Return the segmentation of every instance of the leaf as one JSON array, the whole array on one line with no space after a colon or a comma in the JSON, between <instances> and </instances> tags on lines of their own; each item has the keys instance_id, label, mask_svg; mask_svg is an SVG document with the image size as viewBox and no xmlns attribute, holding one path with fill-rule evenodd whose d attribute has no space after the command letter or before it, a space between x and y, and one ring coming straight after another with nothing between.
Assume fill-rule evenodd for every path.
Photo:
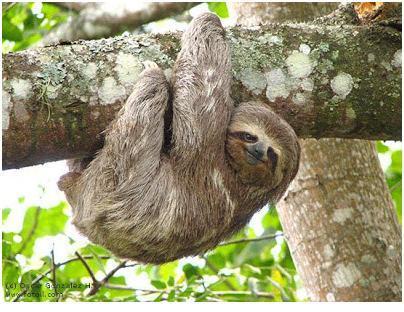
<instances>
[{"instance_id":1,"label":"leaf","mask_svg":"<svg viewBox=\"0 0 404 312\"><path fill-rule=\"evenodd\" d=\"M393 199L396 207L396 210L400 224L402 221L402 188L400 185L392 194Z\"/></svg>"},{"instance_id":2,"label":"leaf","mask_svg":"<svg viewBox=\"0 0 404 312\"><path fill-rule=\"evenodd\" d=\"M167 301L171 302L175 301L175 290L171 290L169 294L168 293Z\"/></svg>"},{"instance_id":3,"label":"leaf","mask_svg":"<svg viewBox=\"0 0 404 312\"><path fill-rule=\"evenodd\" d=\"M262 273L260 268L256 267L253 266L248 264L245 264L241 266L241 274L248 277L260 277Z\"/></svg>"},{"instance_id":4,"label":"leaf","mask_svg":"<svg viewBox=\"0 0 404 312\"><path fill-rule=\"evenodd\" d=\"M22 242L17 244L17 243L13 245L13 251L19 252L28 257L32 257L33 247L37 238L47 236L56 236L56 235L64 232L64 228L68 218L63 211L66 206L66 202L60 202L59 204L46 210L36 206L29 207L26 212L24 218L23 227L20 233L19 233L22 238ZM21 246L24 246L24 250L20 250Z\"/></svg>"},{"instance_id":5,"label":"leaf","mask_svg":"<svg viewBox=\"0 0 404 312\"><path fill-rule=\"evenodd\" d=\"M175 281L173 276L172 276L170 276L167 282L168 286L172 287L173 285L174 287Z\"/></svg>"},{"instance_id":6,"label":"leaf","mask_svg":"<svg viewBox=\"0 0 404 312\"><path fill-rule=\"evenodd\" d=\"M108 281L109 284L121 285L125 285L126 284L126 280L124 276L112 276Z\"/></svg>"},{"instance_id":7,"label":"leaf","mask_svg":"<svg viewBox=\"0 0 404 312\"><path fill-rule=\"evenodd\" d=\"M64 228L66 223L69 217L63 212L67 206L65 202L60 202L59 204L49 209L43 209L39 220L40 226L37 233L38 236L44 236L49 235L53 236L60 233L64 233Z\"/></svg>"},{"instance_id":8,"label":"leaf","mask_svg":"<svg viewBox=\"0 0 404 312\"><path fill-rule=\"evenodd\" d=\"M7 12L7 16L9 17L10 22L16 25L22 29L24 21L27 18L29 9L26 3L18 3L20 4L15 5L11 10Z\"/></svg>"},{"instance_id":9,"label":"leaf","mask_svg":"<svg viewBox=\"0 0 404 312\"><path fill-rule=\"evenodd\" d=\"M389 147L384 144L380 141L377 141L376 144L377 152L380 153L385 153L389 151Z\"/></svg>"},{"instance_id":10,"label":"leaf","mask_svg":"<svg viewBox=\"0 0 404 312\"><path fill-rule=\"evenodd\" d=\"M2 273L2 277L3 287L10 290L10 292L14 290L14 286L17 286L14 284L18 284L18 278L19 278L21 274L21 270L17 262L15 261L6 261L3 266Z\"/></svg>"},{"instance_id":11,"label":"leaf","mask_svg":"<svg viewBox=\"0 0 404 312\"><path fill-rule=\"evenodd\" d=\"M196 293L195 300L197 302L202 302L211 294L208 292L204 292L202 293Z\"/></svg>"},{"instance_id":12,"label":"leaf","mask_svg":"<svg viewBox=\"0 0 404 312\"><path fill-rule=\"evenodd\" d=\"M26 36L26 31L24 34L25 37L24 40L18 42L14 45L13 50L14 51L18 51L23 50L29 47L36 42L37 42L43 37L38 33L33 34L30 36Z\"/></svg>"},{"instance_id":13,"label":"leaf","mask_svg":"<svg viewBox=\"0 0 404 312\"><path fill-rule=\"evenodd\" d=\"M64 277L69 281L73 282L78 282L82 277L87 276L88 276L88 273L83 264L79 261L74 261L67 264L58 270L59 274L63 274ZM91 263L90 259L85 261L87 261L87 263ZM74 288L70 289L73 290L77 290Z\"/></svg>"},{"instance_id":14,"label":"leaf","mask_svg":"<svg viewBox=\"0 0 404 312\"><path fill-rule=\"evenodd\" d=\"M28 30L35 28L39 23L40 25L41 20L36 18L36 17L32 12L30 9L28 12L27 18L24 21L24 33L27 29Z\"/></svg>"},{"instance_id":15,"label":"leaf","mask_svg":"<svg viewBox=\"0 0 404 312\"><path fill-rule=\"evenodd\" d=\"M402 171L402 152L401 150L397 150L393 152L391 156L391 165L388 169L388 170L401 175Z\"/></svg>"},{"instance_id":16,"label":"leaf","mask_svg":"<svg viewBox=\"0 0 404 312\"><path fill-rule=\"evenodd\" d=\"M210 11L216 13L219 17L224 18L228 18L229 16L228 10L227 6L225 2L208 2L208 7Z\"/></svg>"},{"instance_id":17,"label":"leaf","mask_svg":"<svg viewBox=\"0 0 404 312\"><path fill-rule=\"evenodd\" d=\"M192 265L192 264L186 263L183 268L183 272L184 272L187 279L191 279L193 276L197 276L199 275L198 268Z\"/></svg>"},{"instance_id":18,"label":"leaf","mask_svg":"<svg viewBox=\"0 0 404 312\"><path fill-rule=\"evenodd\" d=\"M235 264L238 266L246 262L250 262L256 259L266 259L266 261L273 261L273 257L270 251L276 244L276 239L264 239L266 240L257 241L253 243L246 244L244 249L239 252L235 260ZM270 229L265 230L262 236L271 235L271 236L275 234L274 230L270 228Z\"/></svg>"},{"instance_id":19,"label":"leaf","mask_svg":"<svg viewBox=\"0 0 404 312\"><path fill-rule=\"evenodd\" d=\"M207 259L216 269L221 269L225 267L226 263L226 259L221 253L217 252L215 253L213 253L208 256Z\"/></svg>"},{"instance_id":20,"label":"leaf","mask_svg":"<svg viewBox=\"0 0 404 312\"><path fill-rule=\"evenodd\" d=\"M3 17L2 24L2 38L3 40L6 39L10 41L20 41L24 38L23 37L21 30L18 27L11 23L8 19L4 18Z\"/></svg>"},{"instance_id":21,"label":"leaf","mask_svg":"<svg viewBox=\"0 0 404 312\"><path fill-rule=\"evenodd\" d=\"M164 294L163 292L161 293L152 301L157 302L161 302L162 298Z\"/></svg>"},{"instance_id":22,"label":"leaf","mask_svg":"<svg viewBox=\"0 0 404 312\"><path fill-rule=\"evenodd\" d=\"M9 240L5 238L5 234L6 235L11 233L3 233L2 248L2 253L3 259L11 258L12 252L12 241ZM11 238L10 236L9 238Z\"/></svg>"},{"instance_id":23,"label":"leaf","mask_svg":"<svg viewBox=\"0 0 404 312\"><path fill-rule=\"evenodd\" d=\"M2 211L2 221L4 225L11 211L11 209L9 208L3 208Z\"/></svg>"},{"instance_id":24,"label":"leaf","mask_svg":"<svg viewBox=\"0 0 404 312\"><path fill-rule=\"evenodd\" d=\"M169 263L167 263L154 268L158 269L156 270L158 271L156 277L158 277L160 279L165 280L169 278L171 276L175 276L176 273L175 273L178 266L178 261L174 261Z\"/></svg>"},{"instance_id":25,"label":"leaf","mask_svg":"<svg viewBox=\"0 0 404 312\"><path fill-rule=\"evenodd\" d=\"M277 212L275 206L271 205L268 210L268 211L264 216L262 219L261 223L265 230L273 229L275 230L279 230L281 231L282 229Z\"/></svg>"},{"instance_id":26,"label":"leaf","mask_svg":"<svg viewBox=\"0 0 404 312\"><path fill-rule=\"evenodd\" d=\"M158 280L152 280L150 283L157 289L165 289L166 287L166 286L165 282Z\"/></svg>"},{"instance_id":27,"label":"leaf","mask_svg":"<svg viewBox=\"0 0 404 312\"><path fill-rule=\"evenodd\" d=\"M47 19L52 19L52 17L60 12L60 9L56 6L52 4L48 3L43 3L42 6L42 10L41 10L44 15Z\"/></svg>"},{"instance_id":28,"label":"leaf","mask_svg":"<svg viewBox=\"0 0 404 312\"><path fill-rule=\"evenodd\" d=\"M180 297L184 297L189 298L193 292L193 291L192 287L187 287L185 290L180 293L179 294Z\"/></svg>"}]
</instances>

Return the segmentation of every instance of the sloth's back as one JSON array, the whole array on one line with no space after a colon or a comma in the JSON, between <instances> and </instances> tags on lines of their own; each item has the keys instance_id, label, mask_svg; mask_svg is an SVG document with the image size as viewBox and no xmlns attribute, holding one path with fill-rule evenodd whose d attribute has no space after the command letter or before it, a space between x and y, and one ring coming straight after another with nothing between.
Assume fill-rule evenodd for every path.
<instances>
[{"instance_id":1,"label":"sloth's back","mask_svg":"<svg viewBox=\"0 0 404 312\"><path fill-rule=\"evenodd\" d=\"M198 254L214 247L225 237L229 236L232 232L230 225L237 207L237 202L232 199L232 195L225 182L225 177L217 170L212 170L206 175L200 179L195 180L175 172L169 162L161 162L161 167L148 183L139 183L139 177L135 175L128 178L124 185L113 192L96 197L89 198L80 204L87 206L77 210L87 211L86 217L74 218L74 225L92 241L109 249L118 256L142 262L153 263L161 263L177 259L185 256Z\"/></svg>"}]
</instances>

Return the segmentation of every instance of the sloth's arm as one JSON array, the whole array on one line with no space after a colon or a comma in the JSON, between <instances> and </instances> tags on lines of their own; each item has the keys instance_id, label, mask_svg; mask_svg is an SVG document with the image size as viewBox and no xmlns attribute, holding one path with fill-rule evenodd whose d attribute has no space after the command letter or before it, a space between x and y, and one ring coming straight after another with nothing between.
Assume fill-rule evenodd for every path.
<instances>
[{"instance_id":1,"label":"sloth's arm","mask_svg":"<svg viewBox=\"0 0 404 312\"><path fill-rule=\"evenodd\" d=\"M104 161L110 160L113 164L114 170L116 175L119 179L123 179L130 173L140 169L146 170L150 173L159 165L163 143L164 129L164 114L167 107L169 96L169 85L162 70L155 64L151 62L145 62L146 69L141 74L136 84L132 93L120 111L117 117L111 124L106 131L106 137L104 146L100 153L106 156L100 163L104 166Z\"/></svg>"},{"instance_id":2,"label":"sloth's arm","mask_svg":"<svg viewBox=\"0 0 404 312\"><path fill-rule=\"evenodd\" d=\"M152 173L159 165L163 141L164 123L164 113L166 109L169 97L169 87L163 72L153 63L145 63L146 68L140 76L131 95L118 114L105 131L106 135L103 147L87 167L69 166L71 172L61 177L58 183L59 188L64 191L69 202L73 207L77 205L77 201L84 189L88 189L94 192L103 192L107 189L113 190L122 182L126 180L129 174L137 174Z\"/></svg>"},{"instance_id":3,"label":"sloth's arm","mask_svg":"<svg viewBox=\"0 0 404 312\"><path fill-rule=\"evenodd\" d=\"M225 31L216 15L210 13L206 13L193 20L188 29L184 34L182 40L182 49L175 64L173 76L173 116L172 129L173 133L172 156L180 164L204 164L195 160L211 152L218 153L223 150L230 114L233 107L230 97L231 65L229 47L225 37Z\"/></svg>"}]
</instances>

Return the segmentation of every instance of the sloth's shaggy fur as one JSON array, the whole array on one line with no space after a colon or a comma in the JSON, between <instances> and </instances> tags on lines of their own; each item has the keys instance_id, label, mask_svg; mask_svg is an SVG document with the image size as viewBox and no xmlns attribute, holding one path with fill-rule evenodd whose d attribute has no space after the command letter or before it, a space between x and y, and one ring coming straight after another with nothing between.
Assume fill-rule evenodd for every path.
<instances>
[{"instance_id":1,"label":"sloth's shaggy fur","mask_svg":"<svg viewBox=\"0 0 404 312\"><path fill-rule=\"evenodd\" d=\"M105 142L103 147L89 164L81 160L70 162L70 172L62 177L59 183L73 209L73 224L92 241L109 249L118 256L147 263L163 263L186 256L199 254L211 248L243 227L257 210L269 202L276 202L282 195L298 170L300 150L296 136L292 128L266 105L259 103L242 103L235 107L230 97L231 67L229 48L220 20L214 14L204 14L194 19L182 40L182 49L175 64L171 83L167 81L161 69L152 65L142 73L131 95L115 119L106 130ZM257 159L246 153L255 144L243 140L246 132L268 153ZM165 118L166 113L172 117Z\"/></svg>"}]
</instances>

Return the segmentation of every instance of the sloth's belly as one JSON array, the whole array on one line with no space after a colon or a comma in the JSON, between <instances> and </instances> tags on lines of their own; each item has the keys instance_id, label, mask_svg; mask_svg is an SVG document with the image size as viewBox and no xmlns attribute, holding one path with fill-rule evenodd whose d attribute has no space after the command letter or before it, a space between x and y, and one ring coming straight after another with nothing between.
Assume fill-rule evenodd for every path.
<instances>
[{"instance_id":1,"label":"sloth's belly","mask_svg":"<svg viewBox=\"0 0 404 312\"><path fill-rule=\"evenodd\" d=\"M124 224L135 220L121 220L121 224L117 224L97 230L97 237L92 237L86 233L92 241L107 248L120 257L147 263L164 263L187 256L198 255L214 247L232 233L231 225L236 206L226 204L226 200L216 202L216 206L208 205L203 202L194 201L194 206L184 204L170 207L169 202L159 213L140 219L129 230Z\"/></svg>"},{"instance_id":2,"label":"sloth's belly","mask_svg":"<svg viewBox=\"0 0 404 312\"><path fill-rule=\"evenodd\" d=\"M170 188L166 191L156 188L156 192L151 191L134 194L129 194L130 201L115 206L101 205L103 209L92 210L90 220L93 220L80 229L90 240L107 248L120 257L148 263L163 263L187 256L200 254L214 247L235 232L235 221L238 229L245 224L240 209L245 210L245 202L241 207L230 191L225 186L219 175L214 175L209 186L183 184L172 187L176 183L170 183Z\"/></svg>"}]
</instances>

